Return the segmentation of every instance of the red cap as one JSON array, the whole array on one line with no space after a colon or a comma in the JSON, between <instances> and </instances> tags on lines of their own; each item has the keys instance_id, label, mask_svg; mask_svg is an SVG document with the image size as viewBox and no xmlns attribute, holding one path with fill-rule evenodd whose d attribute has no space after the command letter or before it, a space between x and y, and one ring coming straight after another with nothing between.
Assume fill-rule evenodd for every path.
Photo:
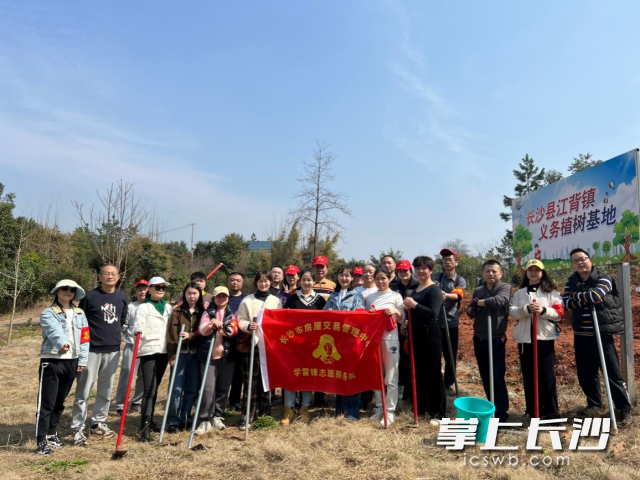
<instances>
[{"instance_id":1,"label":"red cap","mask_svg":"<svg viewBox=\"0 0 640 480\"><path fill-rule=\"evenodd\" d=\"M137 287L142 285L145 286L149 286L149 282L145 279L141 279L134 285Z\"/></svg>"},{"instance_id":2,"label":"red cap","mask_svg":"<svg viewBox=\"0 0 640 480\"><path fill-rule=\"evenodd\" d=\"M328 265L328 261L326 257L324 256L316 256L313 260L312 264L315 266L316 265L322 265L326 266Z\"/></svg>"},{"instance_id":3,"label":"red cap","mask_svg":"<svg viewBox=\"0 0 640 480\"><path fill-rule=\"evenodd\" d=\"M440 255L444 257L444 256L448 256L452 255L459 259L459 257L458 253L452 250L448 249L445 248L440 251Z\"/></svg>"},{"instance_id":4,"label":"red cap","mask_svg":"<svg viewBox=\"0 0 640 480\"><path fill-rule=\"evenodd\" d=\"M295 265L289 265L285 272L285 275L294 275L299 274L299 268Z\"/></svg>"},{"instance_id":5,"label":"red cap","mask_svg":"<svg viewBox=\"0 0 640 480\"><path fill-rule=\"evenodd\" d=\"M409 260L403 259L396 264L396 270L411 270L411 264Z\"/></svg>"},{"instance_id":6,"label":"red cap","mask_svg":"<svg viewBox=\"0 0 640 480\"><path fill-rule=\"evenodd\" d=\"M352 270L352 275L363 275L363 267L359 266L354 266Z\"/></svg>"}]
</instances>

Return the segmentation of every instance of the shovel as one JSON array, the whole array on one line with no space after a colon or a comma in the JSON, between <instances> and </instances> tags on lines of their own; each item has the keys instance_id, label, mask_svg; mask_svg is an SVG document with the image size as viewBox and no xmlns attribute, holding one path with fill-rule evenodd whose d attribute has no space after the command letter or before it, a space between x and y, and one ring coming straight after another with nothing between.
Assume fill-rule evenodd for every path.
<instances>
[{"instance_id":1,"label":"shovel","mask_svg":"<svg viewBox=\"0 0 640 480\"><path fill-rule=\"evenodd\" d=\"M453 353L450 335L449 328L449 324L448 320L444 300L442 303L442 311L444 316L445 332L446 339L448 348L449 357L446 361L450 363L454 378L455 388L456 397L459 397L459 390L458 385L456 368L454 355Z\"/></svg>"},{"instance_id":2,"label":"shovel","mask_svg":"<svg viewBox=\"0 0 640 480\"><path fill-rule=\"evenodd\" d=\"M161 427L160 435L158 440L158 444L162 442L164 434L169 411L170 410L171 400L175 378L177 373L180 354L183 337L179 336L175 361L171 375L170 382L167 399L165 405L165 410ZM183 323L181 326L180 332L181 334L185 331L185 326Z\"/></svg>"},{"instance_id":3,"label":"shovel","mask_svg":"<svg viewBox=\"0 0 640 480\"><path fill-rule=\"evenodd\" d=\"M214 346L217 333L212 331L212 337L209 348L202 379L201 386L196 407L194 418L192 425L188 446L189 449L196 450L202 450L207 448L201 444L192 447L194 436L196 429L196 425L198 422L202 400L205 388L206 380L211 360L213 348ZM213 395L215 396L215 387Z\"/></svg>"},{"instance_id":4,"label":"shovel","mask_svg":"<svg viewBox=\"0 0 640 480\"><path fill-rule=\"evenodd\" d=\"M126 455L127 451L126 449L122 449L121 446L128 407L131 389L134 376L136 373L136 369L134 368L137 358L138 351L141 335L140 331L136 335L136 339L134 349L127 389L121 418L119 431L115 450L112 455L112 459L119 459Z\"/></svg>"}]
</instances>

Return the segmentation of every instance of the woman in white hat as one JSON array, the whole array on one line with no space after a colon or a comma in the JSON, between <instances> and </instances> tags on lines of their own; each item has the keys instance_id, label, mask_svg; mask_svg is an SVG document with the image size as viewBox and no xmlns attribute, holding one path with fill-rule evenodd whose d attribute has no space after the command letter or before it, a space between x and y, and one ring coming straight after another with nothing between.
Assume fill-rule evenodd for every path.
<instances>
[{"instance_id":1,"label":"woman in white hat","mask_svg":"<svg viewBox=\"0 0 640 480\"><path fill-rule=\"evenodd\" d=\"M141 430L140 441L147 442L151 441L150 430L160 431L153 421L153 415L157 396L157 392L168 363L166 344L166 337L169 321L172 311L171 305L163 298L169 285L162 277L152 277L149 282L149 290L145 302L138 307L134 321L134 332L141 333L138 355L140 359L139 368L144 387L141 416Z\"/></svg>"},{"instance_id":2,"label":"woman in white hat","mask_svg":"<svg viewBox=\"0 0 640 480\"><path fill-rule=\"evenodd\" d=\"M37 454L49 455L52 449L62 448L62 443L58 435L58 426L64 407L64 402L78 373L87 365L90 335L85 313L72 302L81 299L85 296L85 291L73 280L66 279L58 282L50 293L54 295L53 304L42 312L40 318L43 341L41 348L40 375L36 423Z\"/></svg>"},{"instance_id":3,"label":"woman in white hat","mask_svg":"<svg viewBox=\"0 0 640 480\"><path fill-rule=\"evenodd\" d=\"M514 342L518 343L525 394L526 414L534 418L534 361L538 362L538 382L539 416L544 419L552 419L559 418L556 380L554 371L555 357L555 340L559 335L560 330L557 324L562 321L563 309L562 299L553 280L547 274L542 260L530 259L525 266L525 273L519 289L510 301L509 315L517 321L512 331ZM532 338L533 328L532 315L537 314L537 360L534 360Z\"/></svg>"}]
</instances>

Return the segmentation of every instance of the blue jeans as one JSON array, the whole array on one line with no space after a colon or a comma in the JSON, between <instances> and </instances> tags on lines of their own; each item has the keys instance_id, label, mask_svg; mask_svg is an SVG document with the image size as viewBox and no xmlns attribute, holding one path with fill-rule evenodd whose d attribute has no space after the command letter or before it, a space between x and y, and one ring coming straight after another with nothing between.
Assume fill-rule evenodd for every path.
<instances>
[{"instance_id":1,"label":"blue jeans","mask_svg":"<svg viewBox=\"0 0 640 480\"><path fill-rule=\"evenodd\" d=\"M199 390L201 376L200 367L200 363L197 359L197 354L181 353L178 360L177 369L169 406L168 419L167 424L178 426L192 420L192 411L195 400ZM171 367L172 374L175 367Z\"/></svg>"},{"instance_id":2,"label":"blue jeans","mask_svg":"<svg viewBox=\"0 0 640 480\"><path fill-rule=\"evenodd\" d=\"M336 395L336 415L344 414L348 418L360 419L359 408L360 410L360 393L352 395L344 396L340 395Z\"/></svg>"},{"instance_id":3,"label":"blue jeans","mask_svg":"<svg viewBox=\"0 0 640 480\"><path fill-rule=\"evenodd\" d=\"M287 408L294 408L295 402L296 392L287 390L285 388L284 393L284 406ZM311 404L312 392L301 392L301 405L304 407L309 407Z\"/></svg>"}]
</instances>

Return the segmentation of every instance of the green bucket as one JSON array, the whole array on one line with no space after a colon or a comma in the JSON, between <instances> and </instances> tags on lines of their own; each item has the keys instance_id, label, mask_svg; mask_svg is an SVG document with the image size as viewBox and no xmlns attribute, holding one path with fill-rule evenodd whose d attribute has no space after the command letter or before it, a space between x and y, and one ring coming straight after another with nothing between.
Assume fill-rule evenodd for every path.
<instances>
[{"instance_id":1,"label":"green bucket","mask_svg":"<svg viewBox=\"0 0 640 480\"><path fill-rule=\"evenodd\" d=\"M489 425L489 420L492 418L495 411L495 406L489 401L481 398L473 397L458 397L453 403L457 410L456 417L466 419L478 418L478 425L476 438L476 442L485 444Z\"/></svg>"}]
</instances>

